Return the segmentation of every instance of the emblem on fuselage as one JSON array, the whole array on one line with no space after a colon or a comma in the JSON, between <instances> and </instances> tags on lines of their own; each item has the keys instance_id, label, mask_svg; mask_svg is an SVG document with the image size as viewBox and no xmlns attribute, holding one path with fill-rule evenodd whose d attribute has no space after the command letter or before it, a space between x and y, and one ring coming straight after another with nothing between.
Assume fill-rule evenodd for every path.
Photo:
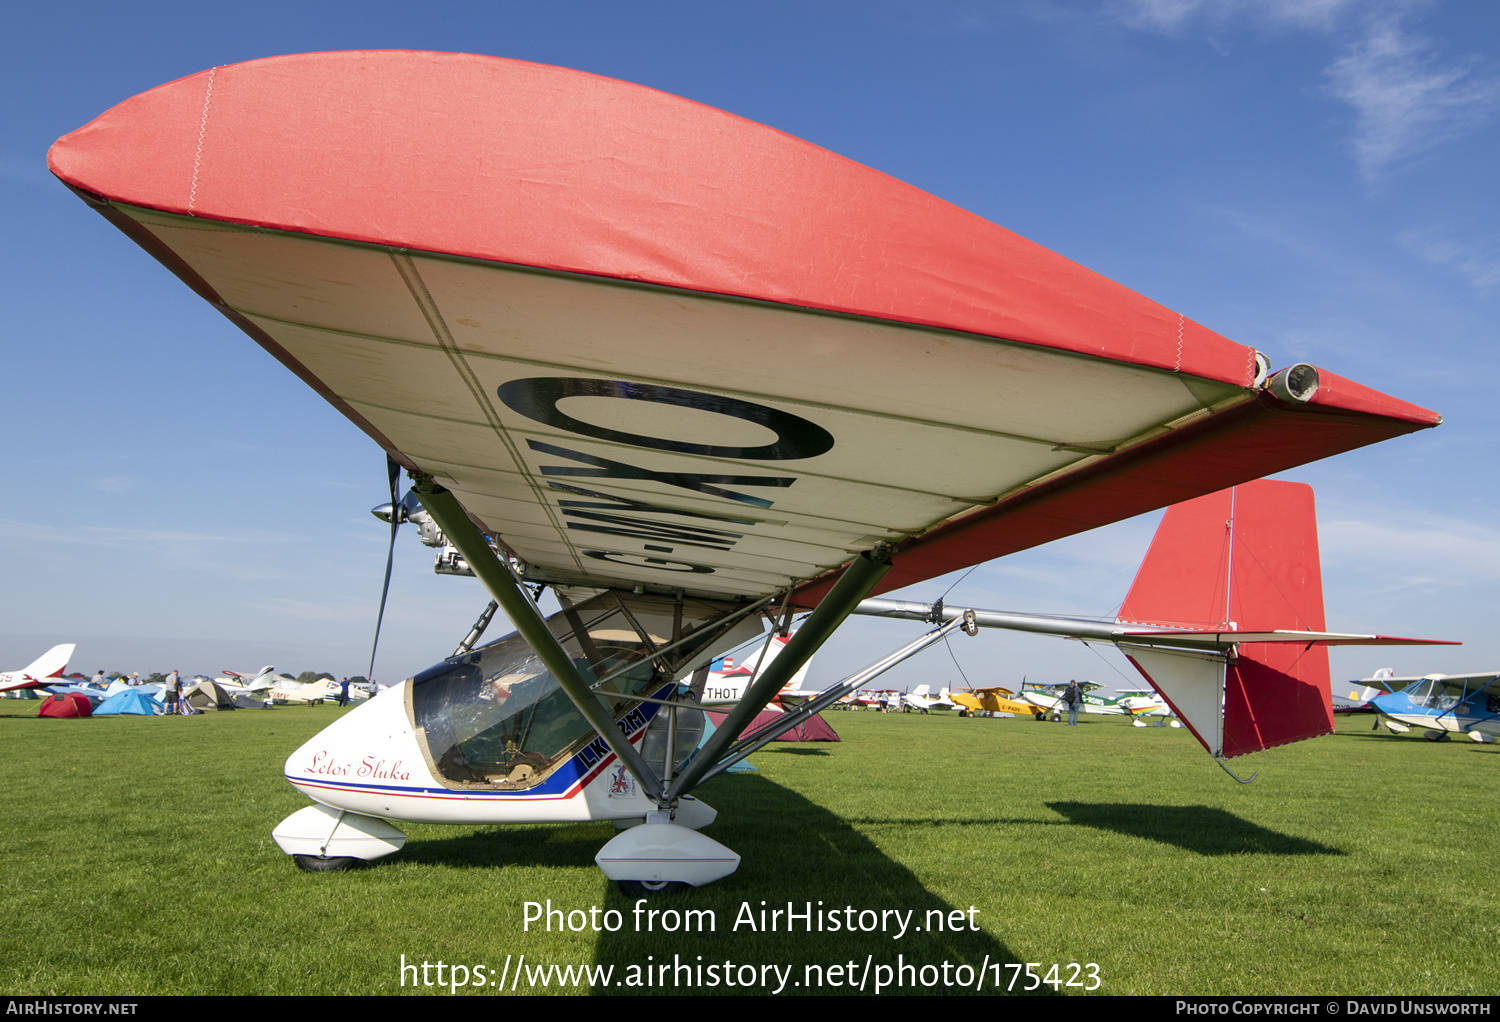
<instances>
[{"instance_id":1,"label":"emblem on fuselage","mask_svg":"<svg viewBox=\"0 0 1500 1022\"><path fill-rule=\"evenodd\" d=\"M634 799L638 797L637 784L635 779L622 764L616 768L612 775L608 791L608 797L612 799Z\"/></svg>"}]
</instances>

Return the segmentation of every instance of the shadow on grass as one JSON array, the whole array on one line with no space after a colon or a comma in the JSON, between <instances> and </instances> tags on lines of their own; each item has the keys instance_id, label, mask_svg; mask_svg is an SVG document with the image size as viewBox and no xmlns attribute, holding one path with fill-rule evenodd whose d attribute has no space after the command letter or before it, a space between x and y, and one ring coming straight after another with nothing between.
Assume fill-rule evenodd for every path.
<instances>
[{"instance_id":1,"label":"shadow on grass","mask_svg":"<svg viewBox=\"0 0 1500 1022\"><path fill-rule=\"evenodd\" d=\"M993 994L1013 978L1002 965L1019 959L988 931L969 927L968 904L953 904L929 892L907 867L892 860L843 818L758 774L720 775L700 792L720 813L718 821L704 832L742 855L739 871L711 885L648 901L645 909L712 910L716 924L713 932L633 932L634 899L626 898L611 884L604 904L623 913L626 928L596 946L595 965L615 967L615 980L605 993L740 993L743 989L697 983L699 974L676 966L747 966L778 965L786 978L783 992L847 994L864 979L866 993L874 993L877 978L893 984L902 965L900 986L890 985L883 993L927 994L972 992L978 973L985 972L982 993ZM646 966L671 966L666 987L621 987L632 971L644 983ZM797 913L813 912L812 932L799 920L788 934L785 914L789 902ZM761 928L761 910L784 910L778 929ZM883 910L910 913L906 932L898 938L898 922ZM752 992L770 992L778 982L756 980ZM836 913L840 929L832 930L828 913ZM968 980L967 991L956 984L960 976ZM980 913L978 923L995 923ZM846 929L852 917L857 931Z\"/></svg>"},{"instance_id":2,"label":"shadow on grass","mask_svg":"<svg viewBox=\"0 0 1500 1022\"><path fill-rule=\"evenodd\" d=\"M1091 804L1072 802L1051 802L1046 805L1076 824L1166 843L1206 856L1246 854L1301 855L1345 855L1345 851L1313 841L1276 832L1247 821L1221 809L1205 806L1171 806L1124 804Z\"/></svg>"},{"instance_id":3,"label":"shadow on grass","mask_svg":"<svg viewBox=\"0 0 1500 1022\"><path fill-rule=\"evenodd\" d=\"M585 868L594 866L594 854L618 832L610 822L587 824L574 823L521 825L488 827L458 836L408 842L393 860L461 868L493 868L519 865L528 866Z\"/></svg>"},{"instance_id":4,"label":"shadow on grass","mask_svg":"<svg viewBox=\"0 0 1500 1022\"><path fill-rule=\"evenodd\" d=\"M763 994L784 983L783 993L829 993L874 992L877 981L888 984L885 993L927 994L972 992L981 971L985 975L979 993L992 994L1015 978L1004 964L1023 959L985 929L971 928L968 904L956 904L930 893L907 867L890 859L845 819L756 773L717 777L699 792L721 815L705 833L742 855L739 871L711 885L649 900L637 918L636 899L624 897L613 883L604 887L599 907L618 910L626 923L620 931L600 936L593 964L614 969L612 982L597 993ZM593 856L617 831L607 823L499 826L456 836L410 841L397 858L404 862L459 868L536 867L593 868ZM647 923L649 910L712 912L713 930L692 932ZM811 931L799 920L789 933L786 922L788 901L797 913L813 912ZM671 975L647 986L646 965L658 969L671 966ZM761 924L761 910L783 910L775 930ZM734 987L722 981L727 963L733 966ZM759 967L780 967L782 978ZM894 912L907 919L904 934ZM749 977L754 965L755 983L738 984ZM978 923L995 923L980 913ZM1055 992L1044 984L1036 993ZM838 915L835 931L829 913Z\"/></svg>"},{"instance_id":5,"label":"shadow on grass","mask_svg":"<svg viewBox=\"0 0 1500 1022\"><path fill-rule=\"evenodd\" d=\"M780 747L761 751L779 754L784 754L802 756L828 756L832 754L828 751L821 748L793 747Z\"/></svg>"}]
</instances>

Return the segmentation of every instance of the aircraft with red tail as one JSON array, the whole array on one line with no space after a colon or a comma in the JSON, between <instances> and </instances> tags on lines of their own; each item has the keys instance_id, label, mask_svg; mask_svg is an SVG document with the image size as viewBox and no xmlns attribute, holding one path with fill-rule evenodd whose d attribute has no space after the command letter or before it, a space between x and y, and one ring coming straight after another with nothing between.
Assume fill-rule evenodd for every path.
<instances>
[{"instance_id":1,"label":"aircraft with red tail","mask_svg":"<svg viewBox=\"0 0 1500 1022\"><path fill-rule=\"evenodd\" d=\"M389 819L472 823L608 819L631 823L595 857L607 877L647 891L714 881L737 869L739 856L699 831L714 815L690 793L776 735L750 724L861 601L880 593L1440 423L1441 416L1304 362L1285 366L1095 272L905 183L776 130L677 96L570 69L471 54L359 51L285 55L210 68L130 98L53 144L48 165L61 182L370 437L387 456L393 536L401 469L430 522L518 629L515 635L452 655L345 715L286 759L285 779L315 803L276 827L276 841L306 869L335 869L397 850L404 838ZM1169 591L1174 566L1150 561L1128 609L1172 626L1114 625L1107 635L1133 656L1218 756L1319 734L1321 611L1289 616L1227 587L1223 614ZM700 749L701 711L683 680L801 610L809 616ZM957 629L977 634L979 615L960 612L786 716L787 727ZM563 609L544 617L534 599L546 587ZM1170 652L1145 641L1172 631Z\"/></svg>"},{"instance_id":2,"label":"aircraft with red tail","mask_svg":"<svg viewBox=\"0 0 1500 1022\"><path fill-rule=\"evenodd\" d=\"M1220 764L1233 757L1334 732L1328 647L1453 644L1442 641L1326 631L1315 505L1311 486L1294 482L1256 480L1169 507L1114 622L992 611L974 611L978 625L1112 643L1123 653ZM855 613L923 619L945 619L959 612L886 600L866 600Z\"/></svg>"}]
</instances>

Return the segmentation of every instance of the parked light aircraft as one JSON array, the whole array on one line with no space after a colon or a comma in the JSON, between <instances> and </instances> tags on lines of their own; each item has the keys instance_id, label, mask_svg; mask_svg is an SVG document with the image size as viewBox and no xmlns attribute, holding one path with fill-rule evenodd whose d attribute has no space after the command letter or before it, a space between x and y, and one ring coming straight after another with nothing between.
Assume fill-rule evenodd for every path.
<instances>
[{"instance_id":1,"label":"parked light aircraft","mask_svg":"<svg viewBox=\"0 0 1500 1022\"><path fill-rule=\"evenodd\" d=\"M262 691L274 703L289 703L300 702L310 704L322 703L329 696L328 679L320 678L307 681L300 681L286 673L272 675L269 679L270 684Z\"/></svg>"},{"instance_id":2,"label":"parked light aircraft","mask_svg":"<svg viewBox=\"0 0 1500 1022\"><path fill-rule=\"evenodd\" d=\"M846 709L878 709L883 705L887 710L899 707L906 694L903 690L887 689L858 689L842 697L836 704Z\"/></svg>"},{"instance_id":3,"label":"parked light aircraft","mask_svg":"<svg viewBox=\"0 0 1500 1022\"><path fill-rule=\"evenodd\" d=\"M1085 713L1108 715L1127 714L1137 718L1146 715L1171 713L1160 696L1150 689L1122 689L1116 697L1105 697L1094 694L1105 687L1089 680L1078 683L1083 692L1079 709ZM1060 722L1067 709L1061 695L1068 683L1055 683L1048 685L1039 685L1024 690L1025 697L1043 711L1045 718Z\"/></svg>"},{"instance_id":4,"label":"parked light aircraft","mask_svg":"<svg viewBox=\"0 0 1500 1022\"><path fill-rule=\"evenodd\" d=\"M1118 695L1111 697L1096 695L1105 686L1089 681L1078 682L1082 694L1080 709L1086 713L1105 715L1129 715L1133 717L1156 714L1169 715L1170 711L1160 696L1151 689L1117 689ZM1029 686L1022 691L1025 698L1052 720L1059 721L1067 711L1062 695L1068 683Z\"/></svg>"},{"instance_id":5,"label":"parked light aircraft","mask_svg":"<svg viewBox=\"0 0 1500 1022\"><path fill-rule=\"evenodd\" d=\"M64 678L67 665L75 650L76 644L68 643L54 646L25 667L11 671L0 672L0 692L15 689L43 687Z\"/></svg>"},{"instance_id":6,"label":"parked light aircraft","mask_svg":"<svg viewBox=\"0 0 1500 1022\"><path fill-rule=\"evenodd\" d=\"M229 690L238 690L245 693L261 693L269 690L275 682L274 665L265 665L255 674L243 674L227 669L223 670L223 675L212 680Z\"/></svg>"},{"instance_id":7,"label":"parked light aircraft","mask_svg":"<svg viewBox=\"0 0 1500 1022\"><path fill-rule=\"evenodd\" d=\"M468 822L636 820L595 858L608 877L632 885L704 884L733 872L739 857L697 830L715 815L690 792L775 735L741 733L862 599L1327 456L1439 424L1440 416L1301 362L1273 372L1270 359L1022 238L889 177L754 122L649 89L566 69L474 55L367 51L282 56L210 69L135 96L58 141L48 155L54 175L362 429L414 480L415 499L519 631L446 660L348 713L286 760L286 779L316 802L276 827L278 844L310 869L391 853L405 838L388 820ZM1322 633L1322 616L1202 615L1213 594L1187 587L1175 600L1163 575L1156 624L1098 626L1141 664L1217 756L1233 756L1327 731L1324 643L1365 639ZM697 709L680 684L700 667L800 609L810 616L701 749L686 737ZM951 610L925 634L786 717L793 723L959 628L977 634L977 615ZM1212 579L1232 498L1219 494L1216 541L1187 570ZM564 609L544 619L526 586L551 587ZM1290 546L1276 577L1291 577L1304 554ZM1236 623L1279 630L1235 635Z\"/></svg>"},{"instance_id":8,"label":"parked light aircraft","mask_svg":"<svg viewBox=\"0 0 1500 1022\"><path fill-rule=\"evenodd\" d=\"M1029 701L1013 698L1017 694L1013 691L999 686L986 688L974 689L951 694L951 699L961 707L960 715L989 714L1009 714L1017 716L1028 714L1039 720L1043 719L1043 712Z\"/></svg>"},{"instance_id":9,"label":"parked light aircraft","mask_svg":"<svg viewBox=\"0 0 1500 1022\"><path fill-rule=\"evenodd\" d=\"M1134 717L1133 726L1138 727L1154 726L1178 728L1182 726L1174 711L1160 693L1149 689L1121 689L1120 704ZM1157 718L1151 726L1145 722L1148 717Z\"/></svg>"},{"instance_id":10,"label":"parked light aircraft","mask_svg":"<svg viewBox=\"0 0 1500 1022\"><path fill-rule=\"evenodd\" d=\"M1387 722L1396 722L1390 729L1398 733L1413 727L1425 729L1424 736L1432 740L1446 740L1452 733L1462 733L1479 742L1494 742L1500 735L1500 671L1463 675L1430 674L1418 677L1398 677L1388 671L1381 671L1373 677L1361 680L1366 692L1375 691L1367 699Z\"/></svg>"},{"instance_id":11,"label":"parked light aircraft","mask_svg":"<svg viewBox=\"0 0 1500 1022\"><path fill-rule=\"evenodd\" d=\"M916 687L907 697L907 705L923 714L927 714L931 710L947 711L957 709L959 705L951 699L948 687L943 687L936 696L931 693L929 685L923 684Z\"/></svg>"},{"instance_id":12,"label":"parked light aircraft","mask_svg":"<svg viewBox=\"0 0 1500 1022\"><path fill-rule=\"evenodd\" d=\"M1062 697L1068 683L1062 682L1049 684L1035 683L1024 685L1021 695L1024 699L1042 712L1044 718L1050 717L1054 722L1060 720L1067 711L1067 706ZM1087 709L1089 694L1104 687L1091 681L1077 682L1083 695L1080 708Z\"/></svg>"}]
</instances>

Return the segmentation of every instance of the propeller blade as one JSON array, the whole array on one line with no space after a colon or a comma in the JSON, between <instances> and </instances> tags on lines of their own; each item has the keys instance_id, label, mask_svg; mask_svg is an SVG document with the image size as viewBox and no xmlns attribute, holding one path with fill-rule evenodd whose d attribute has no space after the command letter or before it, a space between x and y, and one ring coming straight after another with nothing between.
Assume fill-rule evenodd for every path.
<instances>
[{"instance_id":1,"label":"propeller blade","mask_svg":"<svg viewBox=\"0 0 1500 1022\"><path fill-rule=\"evenodd\" d=\"M374 681L374 666L384 612L386 605L393 564L394 548L401 517L393 511L390 517L390 542L375 632L367 678ZM396 508L399 501L398 487L400 471L400 465L387 453L388 482L392 509Z\"/></svg>"}]
</instances>

